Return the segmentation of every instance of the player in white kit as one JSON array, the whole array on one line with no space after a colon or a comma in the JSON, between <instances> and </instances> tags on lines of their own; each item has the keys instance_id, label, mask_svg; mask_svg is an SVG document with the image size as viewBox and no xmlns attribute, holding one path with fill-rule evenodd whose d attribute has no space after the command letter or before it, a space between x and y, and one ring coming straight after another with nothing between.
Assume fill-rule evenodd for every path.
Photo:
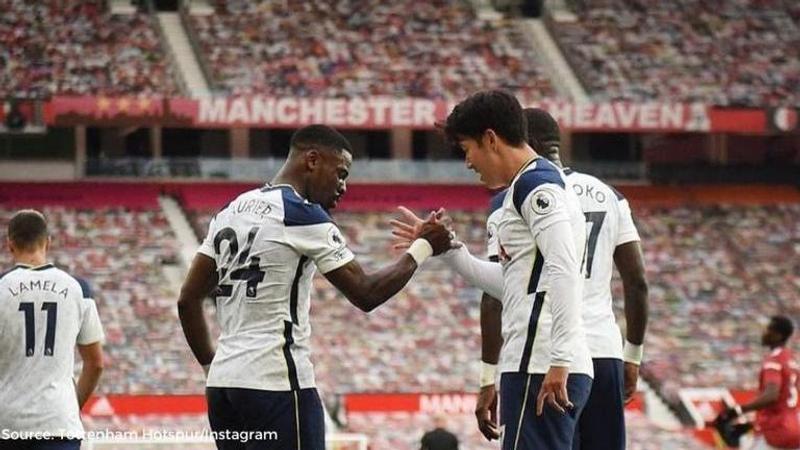
<instances>
[{"instance_id":1,"label":"player in white kit","mask_svg":"<svg viewBox=\"0 0 800 450\"><path fill-rule=\"evenodd\" d=\"M208 371L207 392L210 421L219 449L325 450L323 410L316 389L309 345L311 330L309 312L313 277L316 268L356 306L368 312L384 303L404 286L422 261L450 247L450 232L442 225L429 222L410 250L396 262L371 274L365 273L346 244L344 237L328 213L344 193L352 159L351 145L341 134L327 126L313 125L298 130L292 138L290 152L286 162L271 183L240 195L214 217L182 288L179 301L181 323L190 346L201 365ZM211 342L202 307L202 300L214 291L221 333L216 348ZM236 438L243 433L261 433L249 435L247 444Z\"/></svg>"},{"instance_id":2,"label":"player in white kit","mask_svg":"<svg viewBox=\"0 0 800 450\"><path fill-rule=\"evenodd\" d=\"M22 210L14 215L8 225L7 245L16 265L0 276L0 450L78 450L84 432L79 412L96 387L103 369L102 343L104 336L94 301L86 295L78 280L47 262L47 251L50 244L46 221L42 214L33 210ZM76 345L84 363L77 385L73 379Z\"/></svg>"},{"instance_id":3,"label":"player in white kit","mask_svg":"<svg viewBox=\"0 0 800 450\"><path fill-rule=\"evenodd\" d=\"M588 240L584 252L583 269L585 273L582 314L589 348L592 355L594 374L591 395L579 419L573 443L575 449L625 449L624 403L635 393L647 319L647 288L638 233L633 223L628 203L621 194L595 177L565 169L566 180L579 199L586 220ZM481 432L490 440L499 437L496 422L497 397L494 376L503 340L501 332L503 306L500 300L485 293L481 301L482 367L488 375L482 377L480 395L475 410ZM560 167L560 130L555 120L543 109L527 108L525 112L528 129L528 142L534 150ZM498 230L507 190L503 190L492 198L487 223L487 253L490 261L499 261ZM613 264L621 273L625 293L626 343L623 351L622 338L613 313L610 286ZM422 223L406 209L405 214L409 222Z\"/></svg>"},{"instance_id":4,"label":"player in white kit","mask_svg":"<svg viewBox=\"0 0 800 450\"><path fill-rule=\"evenodd\" d=\"M570 450L576 424L591 389L593 369L582 325L580 304L582 291L581 256L585 245L586 227L577 197L567 188L564 175L555 165L538 155L526 142L525 118L519 102L512 95L502 91L484 91L473 95L459 104L448 117L444 128L448 138L464 150L468 167L478 172L484 184L491 188L508 187L508 195L502 200L497 227L492 232L497 241L499 263L481 261L471 256L463 245L442 256L470 282L502 301L502 349L500 359L500 372L502 447L506 450L543 449ZM394 222L395 234L405 239L416 239L419 224ZM494 373L485 376L494 383ZM498 437L501 431L495 428L493 436Z\"/></svg>"},{"instance_id":5,"label":"player in white kit","mask_svg":"<svg viewBox=\"0 0 800 450\"><path fill-rule=\"evenodd\" d=\"M615 189L593 176L565 169L566 180L580 200L587 227L587 244L584 251L584 268L583 317L587 342L593 359L594 377L591 395L578 423L573 447L577 450L600 449L616 450L625 448L624 404L635 393L647 319L647 287L639 236L633 221L628 201ZM560 167L560 131L557 123L545 110L530 108L525 110L528 128L528 142L536 151ZM483 362L492 363L485 357L499 352L500 335L499 328L500 317L494 299L485 297L482 301ZM610 283L614 264L622 276L625 297L626 339L624 352L621 334L613 313ZM497 254L497 244L492 231L496 228L499 214L495 207L505 196L505 191L494 196L487 224L489 259ZM492 412L488 410L494 395L493 383L482 386L482 393L477 412L482 430L491 424L481 423L481 418L489 418Z\"/></svg>"}]
</instances>

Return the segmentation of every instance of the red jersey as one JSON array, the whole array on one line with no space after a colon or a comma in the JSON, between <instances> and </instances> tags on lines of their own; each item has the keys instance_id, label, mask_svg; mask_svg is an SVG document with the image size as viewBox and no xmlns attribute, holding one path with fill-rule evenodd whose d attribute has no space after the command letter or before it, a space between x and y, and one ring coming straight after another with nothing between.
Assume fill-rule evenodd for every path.
<instances>
[{"instance_id":1,"label":"red jersey","mask_svg":"<svg viewBox=\"0 0 800 450\"><path fill-rule=\"evenodd\" d=\"M792 358L791 352L788 348L780 347L771 351L762 364L759 379L759 390L763 391L768 384L775 384L779 386L779 396L777 402L771 406L757 411L756 426L762 432L767 443L773 446L783 448L800 448L800 419L798 415L798 376L800 370Z\"/></svg>"}]
</instances>

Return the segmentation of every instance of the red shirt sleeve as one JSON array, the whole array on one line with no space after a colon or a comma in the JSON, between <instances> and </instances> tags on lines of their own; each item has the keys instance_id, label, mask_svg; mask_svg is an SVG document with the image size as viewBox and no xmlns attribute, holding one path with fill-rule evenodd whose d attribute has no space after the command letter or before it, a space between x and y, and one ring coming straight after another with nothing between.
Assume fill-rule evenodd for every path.
<instances>
[{"instance_id":1,"label":"red shirt sleeve","mask_svg":"<svg viewBox=\"0 0 800 450\"><path fill-rule=\"evenodd\" d=\"M761 371L762 371L761 377L764 386L773 383L780 386L782 381L782 371L783 367L780 361L773 359L769 359L763 363Z\"/></svg>"}]
</instances>

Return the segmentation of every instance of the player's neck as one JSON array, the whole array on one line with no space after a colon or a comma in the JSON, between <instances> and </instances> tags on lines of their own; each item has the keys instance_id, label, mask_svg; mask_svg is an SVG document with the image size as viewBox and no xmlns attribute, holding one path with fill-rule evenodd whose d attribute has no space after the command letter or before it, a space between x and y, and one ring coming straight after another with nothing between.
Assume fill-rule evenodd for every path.
<instances>
[{"instance_id":1,"label":"player's neck","mask_svg":"<svg viewBox=\"0 0 800 450\"><path fill-rule=\"evenodd\" d=\"M270 182L271 185L288 185L292 187L302 198L307 198L306 191L305 193L304 183L300 182L300 177L295 176L290 172L281 169L276 175Z\"/></svg>"},{"instance_id":2,"label":"player's neck","mask_svg":"<svg viewBox=\"0 0 800 450\"><path fill-rule=\"evenodd\" d=\"M23 253L14 255L14 260L15 264L19 264L28 266L35 267L41 266L47 263L46 255L44 251L36 251L38 252Z\"/></svg>"},{"instance_id":3,"label":"player's neck","mask_svg":"<svg viewBox=\"0 0 800 450\"><path fill-rule=\"evenodd\" d=\"M524 147L519 148L507 153L508 155L505 166L505 172L511 176L507 178L509 184L535 159L539 156L527 143Z\"/></svg>"}]
</instances>

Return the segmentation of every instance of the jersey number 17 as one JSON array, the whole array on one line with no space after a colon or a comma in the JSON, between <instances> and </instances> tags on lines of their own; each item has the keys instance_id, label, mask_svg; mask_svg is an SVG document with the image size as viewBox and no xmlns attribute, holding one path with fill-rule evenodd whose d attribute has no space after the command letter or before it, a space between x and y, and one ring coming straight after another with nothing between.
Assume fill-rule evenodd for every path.
<instances>
[{"instance_id":1,"label":"jersey number 17","mask_svg":"<svg viewBox=\"0 0 800 450\"><path fill-rule=\"evenodd\" d=\"M600 211L596 212L585 212L587 231L587 238L582 267L585 267L585 279L591 278L593 262L598 240L599 234L606 215L606 211Z\"/></svg>"}]
</instances>

